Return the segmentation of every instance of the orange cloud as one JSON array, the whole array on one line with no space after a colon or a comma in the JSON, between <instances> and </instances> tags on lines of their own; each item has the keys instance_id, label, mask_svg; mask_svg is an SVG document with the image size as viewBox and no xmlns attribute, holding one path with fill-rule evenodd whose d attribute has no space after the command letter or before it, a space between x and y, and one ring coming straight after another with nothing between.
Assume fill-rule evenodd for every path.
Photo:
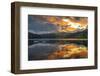
<instances>
[{"instance_id":1,"label":"orange cloud","mask_svg":"<svg viewBox=\"0 0 100 76\"><path fill-rule=\"evenodd\" d=\"M58 31L61 32L72 32L80 30L78 29L82 30L86 29L88 24L88 22L87 18L83 17L80 17L80 20L78 20L74 17L63 17L49 16L44 16L45 19L49 22L59 27Z\"/></svg>"}]
</instances>

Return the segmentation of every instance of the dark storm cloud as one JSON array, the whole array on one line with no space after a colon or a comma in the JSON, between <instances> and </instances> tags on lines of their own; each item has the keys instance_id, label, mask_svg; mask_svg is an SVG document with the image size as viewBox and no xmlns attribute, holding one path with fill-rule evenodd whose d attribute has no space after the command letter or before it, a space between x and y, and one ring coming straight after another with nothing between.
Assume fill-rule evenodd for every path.
<instances>
[{"instance_id":1,"label":"dark storm cloud","mask_svg":"<svg viewBox=\"0 0 100 76\"><path fill-rule=\"evenodd\" d=\"M52 24L45 21L41 16L29 15L28 18L28 30L30 31L38 34L47 33L57 32L57 26L55 26Z\"/></svg>"}]
</instances>

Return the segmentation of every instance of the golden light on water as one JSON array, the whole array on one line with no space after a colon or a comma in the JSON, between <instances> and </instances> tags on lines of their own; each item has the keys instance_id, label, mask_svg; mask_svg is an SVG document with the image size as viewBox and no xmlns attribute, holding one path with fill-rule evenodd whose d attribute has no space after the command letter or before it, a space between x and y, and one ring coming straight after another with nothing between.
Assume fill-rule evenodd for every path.
<instances>
[{"instance_id":1,"label":"golden light on water","mask_svg":"<svg viewBox=\"0 0 100 76\"><path fill-rule=\"evenodd\" d=\"M65 58L65 59L70 58L86 58L88 55L87 51L87 47L81 45L71 44L67 44L65 45L61 45L59 46L59 50L57 50L49 55L48 58L48 59L52 59Z\"/></svg>"}]
</instances>

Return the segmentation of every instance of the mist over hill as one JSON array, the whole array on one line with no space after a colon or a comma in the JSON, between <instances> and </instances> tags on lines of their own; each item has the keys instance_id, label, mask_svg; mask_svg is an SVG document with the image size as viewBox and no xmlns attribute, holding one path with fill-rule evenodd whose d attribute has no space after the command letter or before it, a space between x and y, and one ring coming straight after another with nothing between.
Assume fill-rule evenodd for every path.
<instances>
[{"instance_id":1,"label":"mist over hill","mask_svg":"<svg viewBox=\"0 0 100 76\"><path fill-rule=\"evenodd\" d=\"M87 38L88 32L88 30L84 30L84 31L72 33L59 32L57 33L51 33L37 34L32 32L28 32L28 39L34 39L47 38L58 38L56 39L65 38Z\"/></svg>"}]
</instances>

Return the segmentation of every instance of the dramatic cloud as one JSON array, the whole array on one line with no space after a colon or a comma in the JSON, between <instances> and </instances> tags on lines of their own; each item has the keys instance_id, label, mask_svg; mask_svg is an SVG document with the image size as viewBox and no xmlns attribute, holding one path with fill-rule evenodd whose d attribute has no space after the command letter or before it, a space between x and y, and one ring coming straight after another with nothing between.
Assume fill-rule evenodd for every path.
<instances>
[{"instance_id":1,"label":"dramatic cloud","mask_svg":"<svg viewBox=\"0 0 100 76\"><path fill-rule=\"evenodd\" d=\"M42 34L43 33L47 33L60 32L64 32L69 33L73 32L82 31L86 29L87 29L88 23L88 18L86 17L75 17L69 16L71 17L67 16L49 16L35 15L29 15L28 19L29 25L29 32L31 30L36 33Z\"/></svg>"}]
</instances>

